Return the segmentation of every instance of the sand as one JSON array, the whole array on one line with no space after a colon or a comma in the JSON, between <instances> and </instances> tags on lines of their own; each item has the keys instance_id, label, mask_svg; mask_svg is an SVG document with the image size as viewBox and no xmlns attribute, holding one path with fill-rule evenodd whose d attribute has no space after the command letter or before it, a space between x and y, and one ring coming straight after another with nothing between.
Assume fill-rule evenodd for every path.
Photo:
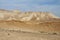
<instances>
[{"instance_id":1,"label":"sand","mask_svg":"<svg viewBox=\"0 0 60 40\"><path fill-rule=\"evenodd\" d=\"M45 34L33 33L26 32L18 31L8 30L4 30L0 29L0 40L60 40L60 35L47 34Z\"/></svg>"}]
</instances>

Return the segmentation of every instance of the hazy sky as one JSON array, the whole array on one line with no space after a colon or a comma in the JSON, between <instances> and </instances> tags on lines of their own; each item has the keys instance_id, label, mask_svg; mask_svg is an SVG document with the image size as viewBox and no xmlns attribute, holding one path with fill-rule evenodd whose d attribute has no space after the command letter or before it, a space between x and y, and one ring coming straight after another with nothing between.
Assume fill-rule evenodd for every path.
<instances>
[{"instance_id":1,"label":"hazy sky","mask_svg":"<svg viewBox=\"0 0 60 40\"><path fill-rule=\"evenodd\" d=\"M53 12L55 15L60 16L60 0L0 0L0 9L18 9L22 11L44 11Z\"/></svg>"}]
</instances>

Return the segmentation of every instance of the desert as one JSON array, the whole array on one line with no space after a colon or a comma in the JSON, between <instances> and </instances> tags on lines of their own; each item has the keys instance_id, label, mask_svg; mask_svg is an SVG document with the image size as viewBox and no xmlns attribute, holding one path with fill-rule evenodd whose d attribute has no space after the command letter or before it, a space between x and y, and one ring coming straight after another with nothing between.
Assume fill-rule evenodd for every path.
<instances>
[{"instance_id":1,"label":"desert","mask_svg":"<svg viewBox=\"0 0 60 40\"><path fill-rule=\"evenodd\" d=\"M26 12L22 12L18 10L7 10L1 9L0 12L0 40L60 40L60 18L56 16L49 12L31 12L33 11Z\"/></svg>"}]
</instances>

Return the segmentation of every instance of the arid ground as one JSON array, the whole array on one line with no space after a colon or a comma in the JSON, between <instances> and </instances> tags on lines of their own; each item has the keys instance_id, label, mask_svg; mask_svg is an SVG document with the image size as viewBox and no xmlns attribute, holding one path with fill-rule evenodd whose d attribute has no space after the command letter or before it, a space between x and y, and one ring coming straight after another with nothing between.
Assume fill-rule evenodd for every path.
<instances>
[{"instance_id":1,"label":"arid ground","mask_svg":"<svg viewBox=\"0 0 60 40\"><path fill-rule=\"evenodd\" d=\"M17 31L13 31L9 30L11 31L7 30L0 30L0 40L60 40L60 35L57 35L45 34L34 33L22 32Z\"/></svg>"},{"instance_id":2,"label":"arid ground","mask_svg":"<svg viewBox=\"0 0 60 40\"><path fill-rule=\"evenodd\" d=\"M0 21L0 40L60 40L60 30L59 32L60 28L60 23L56 22L52 22L52 24L47 22L46 23L34 24L27 24L23 22L13 21ZM51 29L51 27L52 27L52 28Z\"/></svg>"}]
</instances>

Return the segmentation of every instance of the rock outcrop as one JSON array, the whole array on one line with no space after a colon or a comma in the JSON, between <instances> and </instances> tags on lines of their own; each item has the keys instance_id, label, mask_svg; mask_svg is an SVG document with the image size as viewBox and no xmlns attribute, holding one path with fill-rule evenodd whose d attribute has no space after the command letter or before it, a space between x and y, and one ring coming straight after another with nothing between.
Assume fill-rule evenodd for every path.
<instances>
[{"instance_id":1,"label":"rock outcrop","mask_svg":"<svg viewBox=\"0 0 60 40\"><path fill-rule=\"evenodd\" d=\"M50 20L54 18L59 18L55 16L51 13L49 12L21 12L18 10L11 10L13 11L9 10L11 11L5 10L0 10L0 20L13 20L26 21L43 21Z\"/></svg>"}]
</instances>

